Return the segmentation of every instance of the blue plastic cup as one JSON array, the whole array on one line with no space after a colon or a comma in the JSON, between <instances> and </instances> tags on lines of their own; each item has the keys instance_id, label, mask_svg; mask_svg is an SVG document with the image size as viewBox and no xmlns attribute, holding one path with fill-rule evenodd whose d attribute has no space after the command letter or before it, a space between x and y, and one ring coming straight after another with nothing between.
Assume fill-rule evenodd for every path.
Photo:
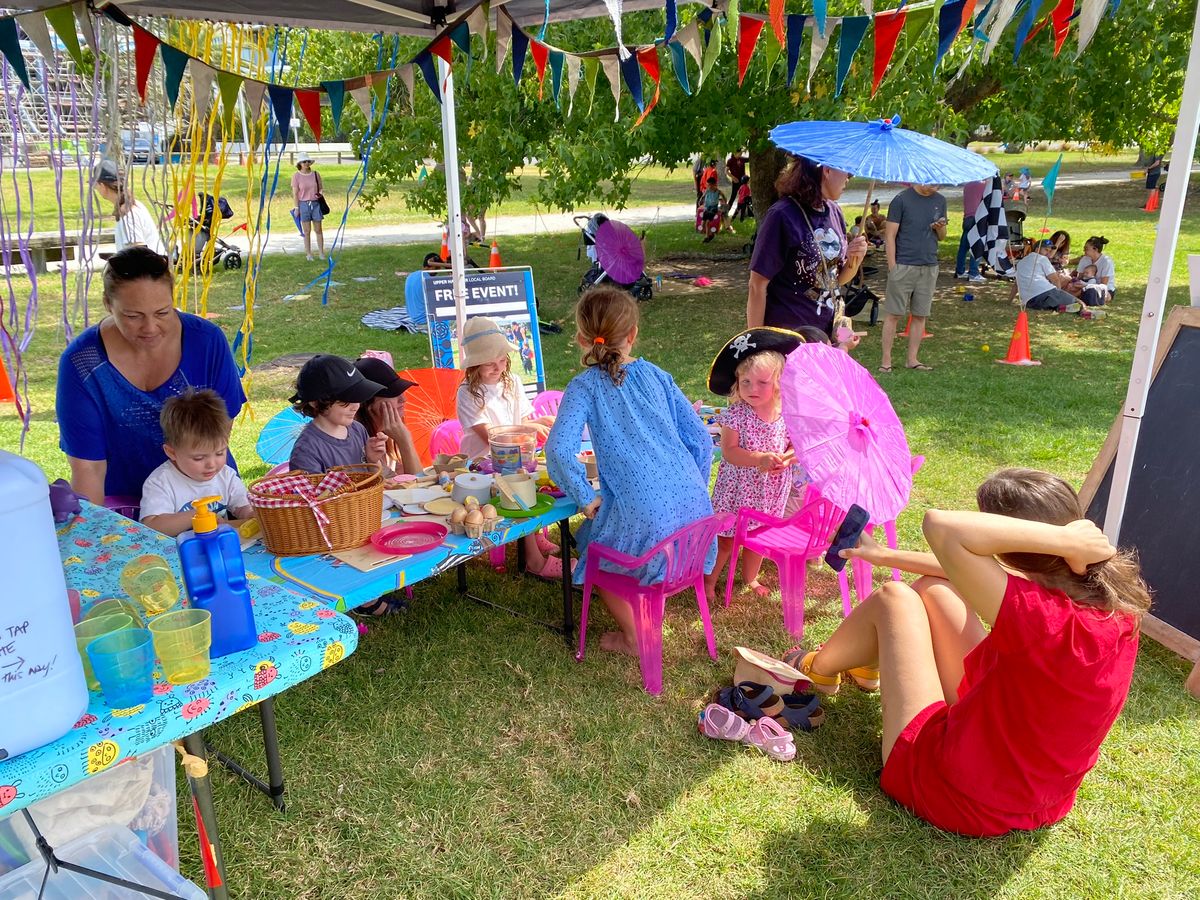
<instances>
[{"instance_id":1,"label":"blue plastic cup","mask_svg":"<svg viewBox=\"0 0 1200 900\"><path fill-rule=\"evenodd\" d=\"M97 638L87 645L86 650L107 705L115 709L126 709L149 701L152 695L154 656L151 633L145 629L123 629Z\"/></svg>"}]
</instances>

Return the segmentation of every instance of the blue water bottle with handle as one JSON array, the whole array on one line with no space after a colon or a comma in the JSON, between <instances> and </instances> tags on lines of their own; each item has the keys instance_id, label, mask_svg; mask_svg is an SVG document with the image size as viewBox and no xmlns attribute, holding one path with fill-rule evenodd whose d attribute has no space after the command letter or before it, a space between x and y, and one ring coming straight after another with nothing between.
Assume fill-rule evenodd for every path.
<instances>
[{"instance_id":1,"label":"blue water bottle with handle","mask_svg":"<svg viewBox=\"0 0 1200 900\"><path fill-rule=\"evenodd\" d=\"M240 545L240 536L231 526L218 520L208 505L219 501L221 497L208 497L194 500L193 528L177 537L178 552L186 590L191 606L210 611L212 638L210 657L215 659L257 645L257 634Z\"/></svg>"}]
</instances>

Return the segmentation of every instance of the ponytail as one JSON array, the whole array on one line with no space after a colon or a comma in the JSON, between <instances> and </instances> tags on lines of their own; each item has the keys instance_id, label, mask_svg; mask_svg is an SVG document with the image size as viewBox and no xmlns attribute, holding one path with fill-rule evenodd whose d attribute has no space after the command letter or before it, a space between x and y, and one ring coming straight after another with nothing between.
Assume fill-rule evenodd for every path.
<instances>
[{"instance_id":1,"label":"ponytail","mask_svg":"<svg viewBox=\"0 0 1200 900\"><path fill-rule=\"evenodd\" d=\"M594 340L591 348L587 349L581 358L581 363L587 367L597 366L607 373L614 384L619 386L624 380L624 372L622 368L624 357L620 350L608 345L606 339L598 336Z\"/></svg>"},{"instance_id":2,"label":"ponytail","mask_svg":"<svg viewBox=\"0 0 1200 900\"><path fill-rule=\"evenodd\" d=\"M618 387L623 382L625 357L619 346L638 328L639 314L636 302L628 292L614 287L603 286L591 288L583 294L576 307L576 319L578 338L585 349L580 361L584 367L600 367Z\"/></svg>"}]
</instances>

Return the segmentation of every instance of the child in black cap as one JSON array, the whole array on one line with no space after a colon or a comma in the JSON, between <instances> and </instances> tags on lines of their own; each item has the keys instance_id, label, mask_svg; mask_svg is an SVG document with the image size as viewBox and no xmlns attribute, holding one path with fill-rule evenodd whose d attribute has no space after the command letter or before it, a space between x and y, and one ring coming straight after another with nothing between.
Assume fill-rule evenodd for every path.
<instances>
[{"instance_id":1,"label":"child in black cap","mask_svg":"<svg viewBox=\"0 0 1200 900\"><path fill-rule=\"evenodd\" d=\"M359 406L384 390L383 386L366 378L349 360L331 355L318 355L304 364L297 378L295 394L290 400L297 412L313 419L304 428L292 449L289 464L291 470L313 473L322 473L333 467L367 462L385 464L387 436L381 433L372 436L356 418Z\"/></svg>"}]
</instances>

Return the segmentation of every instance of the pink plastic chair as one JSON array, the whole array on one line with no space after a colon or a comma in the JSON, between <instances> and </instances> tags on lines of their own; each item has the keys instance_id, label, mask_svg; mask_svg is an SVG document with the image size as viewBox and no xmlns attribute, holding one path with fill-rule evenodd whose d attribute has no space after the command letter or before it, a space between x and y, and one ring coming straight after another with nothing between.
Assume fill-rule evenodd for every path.
<instances>
[{"instance_id":1,"label":"pink plastic chair","mask_svg":"<svg viewBox=\"0 0 1200 900\"><path fill-rule=\"evenodd\" d=\"M718 532L728 527L734 517L723 514L709 516L684 526L636 559L599 543L588 544L579 642L576 659L582 662L585 652L588 611L593 588L600 588L630 604L633 611L644 690L656 696L662 691L662 623L666 598L688 588L694 588L710 657L718 659L704 585L704 561ZM633 576L600 569L601 562L606 562L629 571L638 569L660 554L665 557L666 570L664 582L644 586Z\"/></svg>"},{"instance_id":2,"label":"pink plastic chair","mask_svg":"<svg viewBox=\"0 0 1200 900\"><path fill-rule=\"evenodd\" d=\"M442 421L431 433L430 442L430 454L435 457L440 454L453 455L457 454L460 450L463 431L461 423L456 419Z\"/></svg>"},{"instance_id":3,"label":"pink plastic chair","mask_svg":"<svg viewBox=\"0 0 1200 900\"><path fill-rule=\"evenodd\" d=\"M785 628L797 639L803 636L805 599L808 561L825 555L842 514L833 504L823 498L810 486L801 509L789 519L779 519L748 508L742 508L738 514L726 585L725 606L729 606L732 598L735 569L739 554L744 549L754 552L775 563L778 568ZM843 595L843 612L849 614L849 593Z\"/></svg>"},{"instance_id":4,"label":"pink plastic chair","mask_svg":"<svg viewBox=\"0 0 1200 900\"><path fill-rule=\"evenodd\" d=\"M538 394L532 401L532 406L535 413L538 417L545 416L556 416L563 395L563 391L553 390L547 390Z\"/></svg>"}]
</instances>

